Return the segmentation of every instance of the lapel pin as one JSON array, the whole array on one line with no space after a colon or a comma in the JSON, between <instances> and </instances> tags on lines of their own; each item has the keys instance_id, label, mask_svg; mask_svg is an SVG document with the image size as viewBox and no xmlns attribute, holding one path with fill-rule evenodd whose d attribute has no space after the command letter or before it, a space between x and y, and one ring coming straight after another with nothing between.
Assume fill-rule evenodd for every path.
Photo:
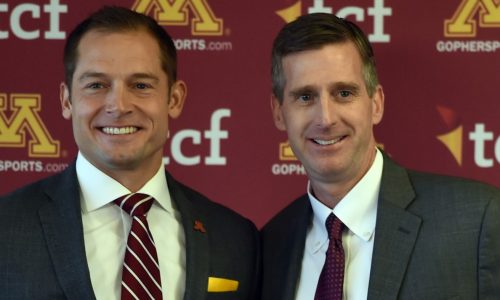
<instances>
[{"instance_id":1,"label":"lapel pin","mask_svg":"<svg viewBox=\"0 0 500 300\"><path fill-rule=\"evenodd\" d=\"M206 233L206 229L204 227L203 223L197 220L195 220L194 225L194 230L200 231L202 233Z\"/></svg>"}]
</instances>

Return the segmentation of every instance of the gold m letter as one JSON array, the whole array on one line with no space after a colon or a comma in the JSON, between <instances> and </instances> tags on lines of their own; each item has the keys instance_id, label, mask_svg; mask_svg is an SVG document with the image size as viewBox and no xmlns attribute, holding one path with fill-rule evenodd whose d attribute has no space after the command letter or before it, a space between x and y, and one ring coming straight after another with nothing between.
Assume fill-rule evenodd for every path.
<instances>
[{"instance_id":1,"label":"gold m letter","mask_svg":"<svg viewBox=\"0 0 500 300\"><path fill-rule=\"evenodd\" d=\"M444 34L448 37L476 37L477 23L474 19L475 14L480 10L479 25L481 27L500 27L500 5L496 5L495 0L462 0L459 8L455 11L454 16L450 19L445 20L444 25Z\"/></svg>"},{"instance_id":2,"label":"gold m letter","mask_svg":"<svg viewBox=\"0 0 500 300\"><path fill-rule=\"evenodd\" d=\"M28 144L29 148L29 157L59 157L60 147L60 142L53 139L38 114L41 108L41 103L40 96L35 94L11 94L10 99L10 105L9 110L13 112L9 119L5 114L7 107L7 96L4 94L0 94L0 147L7 147L22 148L26 146L26 132L29 132L31 139Z\"/></svg>"},{"instance_id":3,"label":"gold m letter","mask_svg":"<svg viewBox=\"0 0 500 300\"><path fill-rule=\"evenodd\" d=\"M189 16L188 6L194 15L191 21L191 31L193 35L222 35L223 31L223 20L215 16L211 8L205 0L176 0L172 3L168 0L136 0L132 8L134 11L148 15L153 11L153 16L160 25L166 25L183 26L188 24L189 19L188 14Z\"/></svg>"}]
</instances>

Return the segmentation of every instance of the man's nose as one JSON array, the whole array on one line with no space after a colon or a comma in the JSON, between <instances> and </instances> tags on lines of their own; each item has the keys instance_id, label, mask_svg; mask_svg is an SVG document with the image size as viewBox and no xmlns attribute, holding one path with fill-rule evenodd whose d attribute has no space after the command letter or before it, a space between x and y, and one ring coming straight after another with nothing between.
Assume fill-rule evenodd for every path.
<instances>
[{"instance_id":1,"label":"man's nose","mask_svg":"<svg viewBox=\"0 0 500 300\"><path fill-rule=\"evenodd\" d=\"M329 127L335 124L337 117L337 113L334 100L330 96L326 94L325 95L321 94L319 98L316 108L316 122L317 126L322 127Z\"/></svg>"},{"instance_id":2,"label":"man's nose","mask_svg":"<svg viewBox=\"0 0 500 300\"><path fill-rule=\"evenodd\" d=\"M114 114L119 115L127 113L131 110L130 98L124 86L120 84L117 84L112 87L107 95L106 100L106 112L110 114Z\"/></svg>"}]
</instances>

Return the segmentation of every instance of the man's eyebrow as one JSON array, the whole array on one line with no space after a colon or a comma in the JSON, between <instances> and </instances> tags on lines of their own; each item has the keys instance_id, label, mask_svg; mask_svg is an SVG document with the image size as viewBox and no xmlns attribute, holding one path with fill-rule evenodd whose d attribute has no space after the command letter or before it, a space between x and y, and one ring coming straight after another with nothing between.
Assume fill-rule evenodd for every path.
<instances>
[{"instance_id":1,"label":"man's eyebrow","mask_svg":"<svg viewBox=\"0 0 500 300\"><path fill-rule=\"evenodd\" d=\"M297 96L305 94L310 94L317 93L315 92L317 88L316 88L312 85L306 85L304 86L298 87L289 91L289 96Z\"/></svg>"},{"instance_id":2,"label":"man's eyebrow","mask_svg":"<svg viewBox=\"0 0 500 300\"><path fill-rule=\"evenodd\" d=\"M336 90L340 90L344 89L349 90L358 91L361 89L360 85L354 82L335 82L330 85L330 88Z\"/></svg>"},{"instance_id":3,"label":"man's eyebrow","mask_svg":"<svg viewBox=\"0 0 500 300\"><path fill-rule=\"evenodd\" d=\"M82 73L78 79L78 81L83 81L90 78L95 78L99 79L110 78L107 74L100 72L89 71L89 72ZM147 73L140 72L142 73L134 73L127 77L134 79L145 79L152 80L156 82L159 81L159 77L151 73Z\"/></svg>"},{"instance_id":4,"label":"man's eyebrow","mask_svg":"<svg viewBox=\"0 0 500 300\"><path fill-rule=\"evenodd\" d=\"M78 77L78 81L83 81L89 78L106 78L107 76L107 75L101 72L97 72L91 71L89 72L85 72Z\"/></svg>"},{"instance_id":5,"label":"man's eyebrow","mask_svg":"<svg viewBox=\"0 0 500 300\"><path fill-rule=\"evenodd\" d=\"M160 80L158 76L152 73L136 73L132 74L129 78L136 79L145 79L152 80L156 82L157 82Z\"/></svg>"}]
</instances>

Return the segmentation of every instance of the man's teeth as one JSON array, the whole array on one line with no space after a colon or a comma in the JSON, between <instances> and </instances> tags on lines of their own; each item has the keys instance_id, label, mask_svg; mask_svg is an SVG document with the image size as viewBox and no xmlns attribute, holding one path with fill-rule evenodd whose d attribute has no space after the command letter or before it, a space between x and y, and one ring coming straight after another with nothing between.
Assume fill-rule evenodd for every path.
<instances>
[{"instance_id":1,"label":"man's teeth","mask_svg":"<svg viewBox=\"0 0 500 300\"><path fill-rule=\"evenodd\" d=\"M102 130L104 133L112 135L117 135L130 134L136 132L138 129L135 127L103 127Z\"/></svg>"},{"instance_id":2,"label":"man's teeth","mask_svg":"<svg viewBox=\"0 0 500 300\"><path fill-rule=\"evenodd\" d=\"M313 139L315 142L321 145L330 145L334 144L338 142L343 138L341 137L331 140L327 140Z\"/></svg>"}]
</instances>

